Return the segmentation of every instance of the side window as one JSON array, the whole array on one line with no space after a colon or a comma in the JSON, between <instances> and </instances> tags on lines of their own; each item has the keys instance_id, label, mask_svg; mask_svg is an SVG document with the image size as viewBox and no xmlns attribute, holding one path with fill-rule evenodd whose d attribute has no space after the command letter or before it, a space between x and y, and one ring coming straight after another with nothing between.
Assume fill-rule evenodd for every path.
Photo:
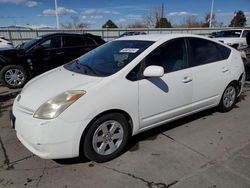
<instances>
[{"instance_id":1,"label":"side window","mask_svg":"<svg viewBox=\"0 0 250 188\"><path fill-rule=\"evenodd\" d=\"M216 44L216 45L220 52L222 57L221 60L223 60L228 59L231 53L231 50L228 48L222 45L218 44Z\"/></svg>"},{"instance_id":2,"label":"side window","mask_svg":"<svg viewBox=\"0 0 250 188\"><path fill-rule=\"evenodd\" d=\"M131 81L135 81L139 79L140 77L139 73L142 66L141 67L141 63L140 63L134 67L129 73L126 77L127 79Z\"/></svg>"},{"instance_id":3,"label":"side window","mask_svg":"<svg viewBox=\"0 0 250 188\"><path fill-rule=\"evenodd\" d=\"M39 44L41 46L46 49L56 48L60 48L61 46L61 38L59 35L58 37L54 37L50 38Z\"/></svg>"},{"instance_id":4,"label":"side window","mask_svg":"<svg viewBox=\"0 0 250 188\"><path fill-rule=\"evenodd\" d=\"M250 30L244 30L242 37L246 37L249 32L250 34Z\"/></svg>"},{"instance_id":5,"label":"side window","mask_svg":"<svg viewBox=\"0 0 250 188\"><path fill-rule=\"evenodd\" d=\"M94 40L90 38L86 38L86 36L84 39L86 47L87 46L95 46L96 44Z\"/></svg>"},{"instance_id":6,"label":"side window","mask_svg":"<svg viewBox=\"0 0 250 188\"><path fill-rule=\"evenodd\" d=\"M220 53L216 46L216 43L204 39L194 38L189 38L190 46L190 50L192 58L191 62L191 66L197 66L206 64L222 60L221 54Z\"/></svg>"},{"instance_id":7,"label":"side window","mask_svg":"<svg viewBox=\"0 0 250 188\"><path fill-rule=\"evenodd\" d=\"M145 62L146 67L151 65L155 65L162 66L164 69L165 73L176 71L187 68L188 67L187 56L186 47L184 38L180 39L175 39L167 42L152 52L146 57Z\"/></svg>"},{"instance_id":8,"label":"side window","mask_svg":"<svg viewBox=\"0 0 250 188\"><path fill-rule=\"evenodd\" d=\"M78 46L82 46L86 45L84 43L84 41L82 37L74 36L64 36L63 39L63 46L66 47L73 47Z\"/></svg>"}]
</instances>

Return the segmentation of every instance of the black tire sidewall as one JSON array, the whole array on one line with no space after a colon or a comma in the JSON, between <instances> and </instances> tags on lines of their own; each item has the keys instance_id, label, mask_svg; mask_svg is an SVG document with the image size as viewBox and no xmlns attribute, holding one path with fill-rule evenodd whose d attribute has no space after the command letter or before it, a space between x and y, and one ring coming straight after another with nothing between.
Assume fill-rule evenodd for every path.
<instances>
[{"instance_id":1,"label":"black tire sidewall","mask_svg":"<svg viewBox=\"0 0 250 188\"><path fill-rule=\"evenodd\" d=\"M114 158L115 158L120 155L126 146L129 138L130 136L130 129L129 124L125 117L121 114L117 113L113 113L111 114L107 114L99 118L91 124L86 134L84 140L83 138L84 142L82 145L84 148L83 147L84 154L88 159L97 162L104 162L112 160ZM121 144L117 150L113 153L108 155L101 155L95 152L94 147L93 149L92 142L93 136L98 127L104 122L109 120L113 120L117 121L122 125L124 134L122 143Z\"/></svg>"},{"instance_id":2,"label":"black tire sidewall","mask_svg":"<svg viewBox=\"0 0 250 188\"><path fill-rule=\"evenodd\" d=\"M237 85L234 83L232 83L228 85L224 91L222 96L221 99L219 106L219 111L223 112L227 112L233 109L237 100L237 96L239 91L237 90L239 90ZM236 96L233 103L230 107L226 107L223 102L224 95L226 91L229 87L234 87L234 88L236 92Z\"/></svg>"},{"instance_id":3,"label":"black tire sidewall","mask_svg":"<svg viewBox=\"0 0 250 188\"><path fill-rule=\"evenodd\" d=\"M19 88L23 87L26 83L28 78L27 71L22 67L18 65L10 65L3 67L1 71L0 72L0 82L5 86L11 89ZM10 69L19 69L24 75L24 81L21 85L15 86L9 85L5 80L5 73Z\"/></svg>"}]
</instances>

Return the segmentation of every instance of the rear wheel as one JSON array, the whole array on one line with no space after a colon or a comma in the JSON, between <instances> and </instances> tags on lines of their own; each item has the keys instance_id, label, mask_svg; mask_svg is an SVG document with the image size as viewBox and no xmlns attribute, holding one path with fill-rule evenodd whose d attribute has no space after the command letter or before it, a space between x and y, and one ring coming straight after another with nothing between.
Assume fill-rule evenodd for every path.
<instances>
[{"instance_id":1,"label":"rear wheel","mask_svg":"<svg viewBox=\"0 0 250 188\"><path fill-rule=\"evenodd\" d=\"M122 114L116 113L108 114L101 117L94 122L89 129L84 139L83 149L86 157L91 160L98 162L105 162L110 160L120 155L124 149L128 141L130 134L130 129L129 124L126 119Z\"/></svg>"},{"instance_id":2,"label":"rear wheel","mask_svg":"<svg viewBox=\"0 0 250 188\"><path fill-rule=\"evenodd\" d=\"M234 83L232 83L228 85L223 94L219 105L219 110L222 112L227 112L231 110L234 106L237 100L238 88L238 86Z\"/></svg>"},{"instance_id":3,"label":"rear wheel","mask_svg":"<svg viewBox=\"0 0 250 188\"><path fill-rule=\"evenodd\" d=\"M12 89L17 88L23 87L24 85L27 81L27 74L26 70L22 67L18 65L9 65L4 67L3 67L1 71L0 72L0 82L5 86Z\"/></svg>"}]
</instances>

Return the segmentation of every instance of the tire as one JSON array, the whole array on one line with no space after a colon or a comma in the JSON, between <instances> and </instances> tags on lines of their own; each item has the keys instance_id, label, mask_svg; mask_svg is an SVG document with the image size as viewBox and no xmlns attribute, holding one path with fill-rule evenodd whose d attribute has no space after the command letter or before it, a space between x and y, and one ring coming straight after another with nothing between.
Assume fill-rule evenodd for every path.
<instances>
[{"instance_id":1,"label":"tire","mask_svg":"<svg viewBox=\"0 0 250 188\"><path fill-rule=\"evenodd\" d=\"M24 86L27 81L28 76L27 75L27 71L22 67L18 65L9 65L4 67L3 67L1 71L0 72L0 82L5 86L11 89L20 88Z\"/></svg>"},{"instance_id":2,"label":"tire","mask_svg":"<svg viewBox=\"0 0 250 188\"><path fill-rule=\"evenodd\" d=\"M118 113L114 113L108 114L102 116L95 121L91 125L86 134L83 138L84 142L81 146L83 146L84 155L90 160L97 162L104 162L109 161L117 157L122 153L126 146L128 142L130 135L130 126L127 120L122 114Z\"/></svg>"},{"instance_id":3,"label":"tire","mask_svg":"<svg viewBox=\"0 0 250 188\"><path fill-rule=\"evenodd\" d=\"M223 93L219 106L219 111L223 112L227 112L231 110L234 106L237 100L237 97L239 89L237 85L234 83L230 83L232 84L229 84Z\"/></svg>"}]
</instances>

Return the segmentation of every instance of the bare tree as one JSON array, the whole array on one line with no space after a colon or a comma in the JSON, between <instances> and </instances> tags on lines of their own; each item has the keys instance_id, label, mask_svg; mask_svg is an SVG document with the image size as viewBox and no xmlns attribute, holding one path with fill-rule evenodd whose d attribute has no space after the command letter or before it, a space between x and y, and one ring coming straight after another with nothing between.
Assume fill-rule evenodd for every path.
<instances>
[{"instance_id":1,"label":"bare tree","mask_svg":"<svg viewBox=\"0 0 250 188\"><path fill-rule=\"evenodd\" d=\"M212 18L212 26L215 27L221 27L225 24L223 22L219 22L216 17L216 15L217 14L213 13ZM205 13L203 27L209 27L210 17L210 13Z\"/></svg>"},{"instance_id":2,"label":"bare tree","mask_svg":"<svg viewBox=\"0 0 250 188\"><path fill-rule=\"evenodd\" d=\"M146 28L146 25L144 23L138 22L134 22L136 23L129 24L128 23L127 28Z\"/></svg>"},{"instance_id":3,"label":"bare tree","mask_svg":"<svg viewBox=\"0 0 250 188\"><path fill-rule=\"evenodd\" d=\"M78 15L71 15L70 17L72 21L73 22L71 22L74 28L77 28L78 23L79 25L80 19Z\"/></svg>"},{"instance_id":4,"label":"bare tree","mask_svg":"<svg viewBox=\"0 0 250 188\"><path fill-rule=\"evenodd\" d=\"M70 18L71 18L71 22L63 24L61 24L62 28L72 29L73 28L81 28L79 29L87 28L89 27L89 23L87 23L81 22L80 17L76 15L71 15Z\"/></svg>"},{"instance_id":5,"label":"bare tree","mask_svg":"<svg viewBox=\"0 0 250 188\"><path fill-rule=\"evenodd\" d=\"M190 16L186 18L185 18L183 22L184 23L180 25L180 27L193 28L197 28L202 27L203 23L203 22L199 20L197 16Z\"/></svg>"},{"instance_id":6,"label":"bare tree","mask_svg":"<svg viewBox=\"0 0 250 188\"><path fill-rule=\"evenodd\" d=\"M146 26L146 27L151 28L155 28L157 22L159 22L162 16L162 8L163 7L159 6L157 7L156 7L151 10L146 14L144 15L143 20L144 18L144 22Z\"/></svg>"}]
</instances>

